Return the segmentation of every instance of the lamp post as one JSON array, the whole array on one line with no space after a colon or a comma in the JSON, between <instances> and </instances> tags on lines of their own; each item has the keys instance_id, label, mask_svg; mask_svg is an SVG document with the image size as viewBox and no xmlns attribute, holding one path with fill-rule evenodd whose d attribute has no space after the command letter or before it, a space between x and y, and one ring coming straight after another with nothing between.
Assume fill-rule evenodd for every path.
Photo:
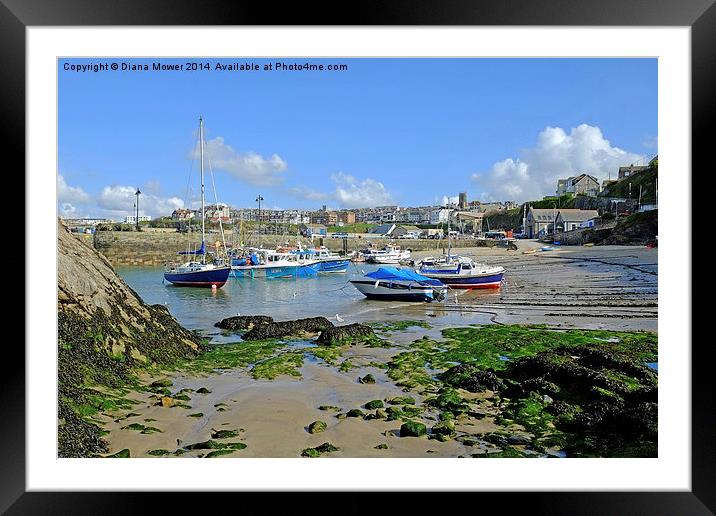
<instances>
[{"instance_id":1,"label":"lamp post","mask_svg":"<svg viewBox=\"0 0 716 516\"><path fill-rule=\"evenodd\" d=\"M139 225L139 196L141 192L138 188L135 193L136 199L136 216L135 220L136 226L136 230L138 231L140 230Z\"/></svg>"},{"instance_id":2,"label":"lamp post","mask_svg":"<svg viewBox=\"0 0 716 516\"><path fill-rule=\"evenodd\" d=\"M259 194L256 200L258 203L258 208L259 228L259 235L261 235L262 222L261 211L261 202L265 199Z\"/></svg>"}]
</instances>

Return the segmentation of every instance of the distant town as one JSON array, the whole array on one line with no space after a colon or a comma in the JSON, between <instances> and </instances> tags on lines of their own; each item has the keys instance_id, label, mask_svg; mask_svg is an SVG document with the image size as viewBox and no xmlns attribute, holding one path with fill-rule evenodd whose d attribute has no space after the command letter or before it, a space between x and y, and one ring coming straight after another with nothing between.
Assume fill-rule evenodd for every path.
<instances>
[{"instance_id":1,"label":"distant town","mask_svg":"<svg viewBox=\"0 0 716 516\"><path fill-rule=\"evenodd\" d=\"M525 238L540 238L549 233L588 228L623 215L657 209L658 186L657 182L658 156L654 156L648 165L619 167L613 179L606 179L600 184L596 177L586 173L557 180L555 195L519 204L511 200L488 202L469 200L467 192L460 192L456 202L449 202L444 205L405 207L396 205L334 210L325 205L316 210L282 209L269 209L261 207L237 208L222 203L207 205L205 209L205 220L210 224L259 226L259 232L263 223L265 232L272 226L297 226L303 236L326 236L330 233L345 235L349 233L364 233L395 238L431 238L443 236L449 220L455 224L454 230L460 234L481 235L492 230L503 230ZM142 227L175 228L179 231L189 229L201 220L201 210L181 208L154 220L138 211L120 221L100 218L64 219L69 227L94 232L93 228L129 230Z\"/></svg>"}]
</instances>

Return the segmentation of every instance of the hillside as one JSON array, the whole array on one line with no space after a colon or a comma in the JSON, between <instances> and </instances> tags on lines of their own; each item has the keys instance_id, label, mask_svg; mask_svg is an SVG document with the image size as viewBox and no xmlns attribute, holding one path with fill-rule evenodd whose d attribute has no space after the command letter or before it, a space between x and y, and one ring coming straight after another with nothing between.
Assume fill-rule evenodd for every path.
<instances>
[{"instance_id":1,"label":"hillside","mask_svg":"<svg viewBox=\"0 0 716 516\"><path fill-rule=\"evenodd\" d=\"M111 265L103 256L71 234L65 225L58 221L58 451L59 457L77 457L90 456L107 450L101 438L101 428L91 419L94 414L130 403L121 396L121 388L132 382L137 369L196 356L200 350L201 342L198 336L180 326L164 306L146 304L114 271Z\"/></svg>"},{"instance_id":2,"label":"hillside","mask_svg":"<svg viewBox=\"0 0 716 516\"><path fill-rule=\"evenodd\" d=\"M631 176L618 181L606 187L600 196L607 197L630 198L629 189L629 183L631 183L631 198L638 201L640 185L642 189L641 203L652 203L656 201L656 181L658 174L658 164L653 164L647 169L637 173Z\"/></svg>"}]
</instances>

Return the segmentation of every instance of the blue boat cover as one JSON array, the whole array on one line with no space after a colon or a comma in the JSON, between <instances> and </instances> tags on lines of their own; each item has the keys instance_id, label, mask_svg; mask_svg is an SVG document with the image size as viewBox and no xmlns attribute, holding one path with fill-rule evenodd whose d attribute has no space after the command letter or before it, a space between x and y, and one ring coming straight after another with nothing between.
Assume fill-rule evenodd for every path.
<instances>
[{"instance_id":1,"label":"blue boat cover","mask_svg":"<svg viewBox=\"0 0 716 516\"><path fill-rule=\"evenodd\" d=\"M438 280L423 276L409 269L405 269L392 267L382 267L375 271L367 274L366 277L383 280L400 280L415 281L421 284L439 286L444 284Z\"/></svg>"},{"instance_id":2,"label":"blue boat cover","mask_svg":"<svg viewBox=\"0 0 716 516\"><path fill-rule=\"evenodd\" d=\"M202 255L206 254L205 245L204 241L202 241L201 247L199 250L193 251L182 251L178 252L178 254L183 255L187 255L192 254L190 255L195 255L197 254Z\"/></svg>"}]
</instances>

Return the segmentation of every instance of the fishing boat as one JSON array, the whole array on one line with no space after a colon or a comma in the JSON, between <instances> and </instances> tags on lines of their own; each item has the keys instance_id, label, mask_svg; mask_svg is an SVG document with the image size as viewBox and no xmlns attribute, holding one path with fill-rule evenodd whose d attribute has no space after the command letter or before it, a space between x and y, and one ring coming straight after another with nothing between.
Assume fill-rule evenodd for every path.
<instances>
[{"instance_id":1,"label":"fishing boat","mask_svg":"<svg viewBox=\"0 0 716 516\"><path fill-rule=\"evenodd\" d=\"M408 301L422 301L426 302L444 300L447 287L438 280L433 279L423 276L408 268L390 267L382 267L377 270L367 274L361 278L350 280L354 287L369 299Z\"/></svg>"},{"instance_id":2,"label":"fishing boat","mask_svg":"<svg viewBox=\"0 0 716 516\"><path fill-rule=\"evenodd\" d=\"M376 250L374 249L368 249L363 251L367 263L386 264L396 264L410 259L411 253L411 249L402 250L400 246L391 244L387 244L384 248Z\"/></svg>"},{"instance_id":3,"label":"fishing boat","mask_svg":"<svg viewBox=\"0 0 716 516\"><path fill-rule=\"evenodd\" d=\"M436 279L451 288L470 289L493 288L500 288L505 270L502 266L492 266L476 262L472 258L461 256L449 256L441 259L427 258L422 260L419 264L418 273L429 278Z\"/></svg>"},{"instance_id":4,"label":"fishing boat","mask_svg":"<svg viewBox=\"0 0 716 516\"><path fill-rule=\"evenodd\" d=\"M205 233L204 164L204 147L203 120L200 116L199 123L199 131L201 167L201 205L202 239L200 249L179 252L180 255L191 255L196 258L180 264L169 264L164 273L164 279L174 285L180 286L220 288L225 284L231 271L231 267L222 260L214 258L211 262L207 262L207 253L205 243Z\"/></svg>"}]
</instances>

